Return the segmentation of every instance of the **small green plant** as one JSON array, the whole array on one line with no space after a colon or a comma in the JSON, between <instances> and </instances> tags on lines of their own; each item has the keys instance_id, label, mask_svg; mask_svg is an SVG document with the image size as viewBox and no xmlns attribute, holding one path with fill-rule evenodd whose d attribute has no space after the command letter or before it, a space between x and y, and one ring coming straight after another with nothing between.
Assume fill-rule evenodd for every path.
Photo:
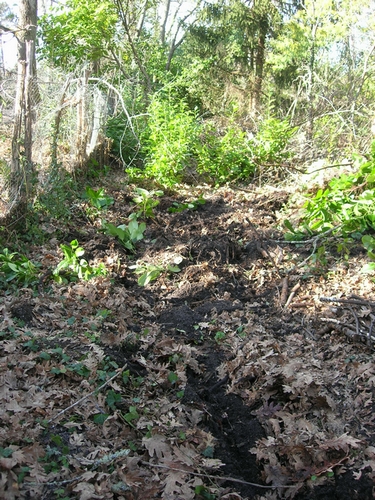
<instances>
[{"instance_id":1,"label":"small green plant","mask_svg":"<svg viewBox=\"0 0 375 500\"><path fill-rule=\"evenodd\" d=\"M129 265L130 269L134 269L135 274L140 275L138 279L138 284L141 286L145 286L151 282L156 280L161 274L165 272L172 273L178 273L181 269L177 266L169 265L165 266L149 264L137 264L130 266Z\"/></svg>"},{"instance_id":2,"label":"small green plant","mask_svg":"<svg viewBox=\"0 0 375 500\"><path fill-rule=\"evenodd\" d=\"M87 166L88 170L87 171L87 177L92 179L96 179L104 177L108 175L110 171L110 167L107 165L102 166L101 168L98 161L94 159L90 159Z\"/></svg>"},{"instance_id":3,"label":"small green plant","mask_svg":"<svg viewBox=\"0 0 375 500\"><path fill-rule=\"evenodd\" d=\"M91 187L87 186L85 190L84 198L88 199L90 201L91 205L98 209L107 208L114 203L114 199L110 196L106 195L103 188L96 190L92 189Z\"/></svg>"},{"instance_id":4,"label":"small green plant","mask_svg":"<svg viewBox=\"0 0 375 500\"><path fill-rule=\"evenodd\" d=\"M46 446L46 454L40 461L45 464L43 465L44 469L47 474L51 472L59 472L62 467L69 467L69 462L68 458L69 448L63 443L62 438L58 435L52 435L51 440L52 444Z\"/></svg>"},{"instance_id":5,"label":"small green plant","mask_svg":"<svg viewBox=\"0 0 375 500\"><path fill-rule=\"evenodd\" d=\"M375 256L375 241L372 236L363 233L375 230L375 140L372 145L371 159L356 156L357 171L349 174L345 173L338 178L332 179L325 189L319 189L315 195L309 197L304 206L300 224L296 229L287 219L284 224L289 231L284 235L287 240L301 241L315 234L321 234L322 245L316 254L315 259L325 266L324 249L324 244L326 240L324 233L338 236L344 240L345 246L339 243L338 250L342 249L348 253L348 246L352 242L361 239L370 259L373 260ZM363 268L363 272L371 272L375 271L375 265L371 263Z\"/></svg>"},{"instance_id":6,"label":"small green plant","mask_svg":"<svg viewBox=\"0 0 375 500\"><path fill-rule=\"evenodd\" d=\"M200 206L205 204L206 203L205 199L201 196L195 200L189 201L191 202L182 203L174 202L170 208L168 208L168 212L173 213L177 213L181 212L185 210L195 210Z\"/></svg>"},{"instance_id":7,"label":"small green plant","mask_svg":"<svg viewBox=\"0 0 375 500\"><path fill-rule=\"evenodd\" d=\"M120 403L122 398L120 394L111 389L107 393L106 400L106 404L113 410L115 410L118 403Z\"/></svg>"},{"instance_id":8,"label":"small green plant","mask_svg":"<svg viewBox=\"0 0 375 500\"><path fill-rule=\"evenodd\" d=\"M153 197L159 197L164 195L163 191L159 190L155 190L149 191L145 189L141 188L136 188L135 191L136 195L133 197L133 201L139 206L140 210L136 213L137 217L142 216L146 218L149 217L154 217L153 209L161 202Z\"/></svg>"},{"instance_id":9,"label":"small green plant","mask_svg":"<svg viewBox=\"0 0 375 500\"><path fill-rule=\"evenodd\" d=\"M177 384L178 378L178 376L176 372L170 371L168 375L168 380L172 386L176 384Z\"/></svg>"},{"instance_id":10,"label":"small green plant","mask_svg":"<svg viewBox=\"0 0 375 500\"><path fill-rule=\"evenodd\" d=\"M226 335L226 333L222 331L218 331L217 333L216 331L215 338L214 336L216 342L219 343L223 340L225 339Z\"/></svg>"},{"instance_id":11,"label":"small green plant","mask_svg":"<svg viewBox=\"0 0 375 500\"><path fill-rule=\"evenodd\" d=\"M0 254L0 283L6 285L11 281L24 286L28 286L37 283L38 279L39 270L38 266L25 257L17 252L11 252L5 247Z\"/></svg>"},{"instance_id":12,"label":"small green plant","mask_svg":"<svg viewBox=\"0 0 375 500\"><path fill-rule=\"evenodd\" d=\"M234 125L228 126L225 132L221 136L217 132L217 128L215 124L208 122L203 125L200 141L196 145L197 169L198 173L205 177L209 176L207 180L215 183L220 184L233 180L239 180L253 176L255 171L255 166L251 160L253 155L250 142L245 133L239 127Z\"/></svg>"},{"instance_id":13,"label":"small green plant","mask_svg":"<svg viewBox=\"0 0 375 500\"><path fill-rule=\"evenodd\" d=\"M137 219L136 214L132 214L128 225L123 224L116 227L114 224L104 222L102 223L104 230L108 235L117 237L120 240L124 247L133 252L135 251L135 243L143 239L143 234L146 228L145 222L139 223Z\"/></svg>"},{"instance_id":14,"label":"small green plant","mask_svg":"<svg viewBox=\"0 0 375 500\"><path fill-rule=\"evenodd\" d=\"M135 427L133 423L133 421L138 419L139 417L136 407L132 406L130 406L129 409L129 411L123 416L125 420L130 426Z\"/></svg>"},{"instance_id":15,"label":"small green plant","mask_svg":"<svg viewBox=\"0 0 375 500\"><path fill-rule=\"evenodd\" d=\"M64 255L64 258L53 271L53 278L59 283L66 282L66 279L59 274L63 272L65 276L68 276L70 281L74 281L78 279L88 280L92 277L106 275L107 271L102 263L97 267L90 266L87 261L82 257L85 252L83 248L79 246L78 240L72 240L69 246L64 244L60 245Z\"/></svg>"}]
</instances>

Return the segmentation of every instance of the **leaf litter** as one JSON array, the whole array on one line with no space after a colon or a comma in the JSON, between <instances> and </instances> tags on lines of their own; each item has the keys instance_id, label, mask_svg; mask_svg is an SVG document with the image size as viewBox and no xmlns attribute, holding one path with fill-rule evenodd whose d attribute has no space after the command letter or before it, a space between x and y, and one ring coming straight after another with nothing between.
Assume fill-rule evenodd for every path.
<instances>
[{"instance_id":1,"label":"leaf litter","mask_svg":"<svg viewBox=\"0 0 375 500\"><path fill-rule=\"evenodd\" d=\"M136 254L131 256L114 238L97 232L98 223L79 212L43 248L34 246L30 257L43 262L42 275L48 277L48 266L59 261L59 245L77 239L91 266L103 262L111 273L84 281L60 284L43 278L37 293L27 287L1 296L0 392L0 497L6 499L196 499L265 499L372 498L375 475L374 402L375 363L371 337L362 334L374 314L371 302L374 286L370 278L359 274L365 255L354 255L346 262L300 264L310 258L311 246L284 244L277 227L280 210L290 194L285 190L240 190L227 187L213 190L201 185L194 193L182 187L178 197L164 196L146 223L145 239L137 243ZM142 288L130 267L138 262L164 267L178 263L180 273L161 273L157 280ZM129 203L115 203L107 211L108 220L118 226L129 215ZM185 203L193 196L207 200L193 211L167 212L174 203ZM106 192L116 200L125 195L108 186ZM321 297L335 297L337 302L321 301ZM357 335L345 335L345 327Z\"/></svg>"}]
</instances>

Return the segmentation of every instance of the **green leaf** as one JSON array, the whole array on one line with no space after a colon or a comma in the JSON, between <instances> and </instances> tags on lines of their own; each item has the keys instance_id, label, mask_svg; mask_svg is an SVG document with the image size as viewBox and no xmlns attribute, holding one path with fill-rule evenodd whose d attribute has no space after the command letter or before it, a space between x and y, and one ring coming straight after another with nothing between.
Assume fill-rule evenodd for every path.
<instances>
[{"instance_id":1,"label":"green leaf","mask_svg":"<svg viewBox=\"0 0 375 500\"><path fill-rule=\"evenodd\" d=\"M181 271L181 269L177 266L168 265L167 270L170 272L177 273Z\"/></svg>"},{"instance_id":2,"label":"green leaf","mask_svg":"<svg viewBox=\"0 0 375 500\"><path fill-rule=\"evenodd\" d=\"M214 447L212 446L208 446L203 452L203 456L207 457L208 458L213 458L214 454Z\"/></svg>"},{"instance_id":3,"label":"green leaf","mask_svg":"<svg viewBox=\"0 0 375 500\"><path fill-rule=\"evenodd\" d=\"M61 374L65 374L67 372L67 368L63 366L59 368L58 367L54 367L51 369L51 373L58 375Z\"/></svg>"},{"instance_id":4,"label":"green leaf","mask_svg":"<svg viewBox=\"0 0 375 500\"><path fill-rule=\"evenodd\" d=\"M10 448L4 448L0 447L0 456L6 458L11 457L13 453L13 450Z\"/></svg>"},{"instance_id":5,"label":"green leaf","mask_svg":"<svg viewBox=\"0 0 375 500\"><path fill-rule=\"evenodd\" d=\"M116 404L120 402L122 398L121 399L121 394L117 393L113 390L109 390L106 397L106 402L108 406L112 409L114 409L115 408Z\"/></svg>"},{"instance_id":6,"label":"green leaf","mask_svg":"<svg viewBox=\"0 0 375 500\"><path fill-rule=\"evenodd\" d=\"M295 233L295 231L292 225L289 220L284 220L284 224L287 229L288 229L293 233Z\"/></svg>"},{"instance_id":7,"label":"green leaf","mask_svg":"<svg viewBox=\"0 0 375 500\"><path fill-rule=\"evenodd\" d=\"M94 414L93 419L94 423L99 425L103 425L105 421L106 421L109 416L109 414L104 413Z\"/></svg>"},{"instance_id":8,"label":"green leaf","mask_svg":"<svg viewBox=\"0 0 375 500\"><path fill-rule=\"evenodd\" d=\"M375 262L373 262L364 265L361 270L361 273L366 274L373 274L375 271Z\"/></svg>"},{"instance_id":9,"label":"green leaf","mask_svg":"<svg viewBox=\"0 0 375 500\"><path fill-rule=\"evenodd\" d=\"M44 360L50 360L51 358L50 354L49 354L46 352L41 352L39 355L40 358Z\"/></svg>"},{"instance_id":10,"label":"green leaf","mask_svg":"<svg viewBox=\"0 0 375 500\"><path fill-rule=\"evenodd\" d=\"M139 418L139 415L137 411L136 407L132 406L129 407L129 412L124 415L124 418L130 425L134 419L135 420Z\"/></svg>"},{"instance_id":11,"label":"green leaf","mask_svg":"<svg viewBox=\"0 0 375 500\"><path fill-rule=\"evenodd\" d=\"M129 381L130 373L130 372L131 371L127 370L122 373L122 379L125 386Z\"/></svg>"},{"instance_id":12,"label":"green leaf","mask_svg":"<svg viewBox=\"0 0 375 500\"><path fill-rule=\"evenodd\" d=\"M178 375L174 372L169 372L168 376L168 380L173 386L178 380Z\"/></svg>"}]
</instances>

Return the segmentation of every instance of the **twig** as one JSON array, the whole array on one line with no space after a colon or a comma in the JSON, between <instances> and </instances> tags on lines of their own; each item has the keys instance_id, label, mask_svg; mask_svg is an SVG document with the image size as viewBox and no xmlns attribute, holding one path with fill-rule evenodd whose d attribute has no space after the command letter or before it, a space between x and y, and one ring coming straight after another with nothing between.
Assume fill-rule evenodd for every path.
<instances>
[{"instance_id":1,"label":"twig","mask_svg":"<svg viewBox=\"0 0 375 500\"><path fill-rule=\"evenodd\" d=\"M300 287L301 286L300 283L297 283L292 289L287 301L285 305L285 309L287 309L289 306L295 294L295 293Z\"/></svg>"},{"instance_id":2,"label":"twig","mask_svg":"<svg viewBox=\"0 0 375 500\"><path fill-rule=\"evenodd\" d=\"M279 486L272 485L268 486L250 482L230 477L224 476L217 476L208 474L200 473L193 472L178 468L159 464L151 464L145 461L141 461L142 464L152 467L162 468L175 471L182 472L186 474L217 480L229 481L237 483L244 484L252 486L259 488L267 489L286 488L295 488L299 485L277 485Z\"/></svg>"},{"instance_id":3,"label":"twig","mask_svg":"<svg viewBox=\"0 0 375 500\"><path fill-rule=\"evenodd\" d=\"M359 337L361 335L359 322L358 317L353 308L351 305L348 305L348 308L351 312L355 320L356 328L356 333Z\"/></svg>"},{"instance_id":4,"label":"twig","mask_svg":"<svg viewBox=\"0 0 375 500\"><path fill-rule=\"evenodd\" d=\"M91 460L84 458L76 458L82 465L91 466L94 468L104 464L107 465L112 462L118 458L120 458L125 457L129 455L131 451L130 449L122 449L117 452L108 454L104 456L97 460Z\"/></svg>"},{"instance_id":5,"label":"twig","mask_svg":"<svg viewBox=\"0 0 375 500\"><path fill-rule=\"evenodd\" d=\"M118 370L117 370L116 374L109 379L98 388L94 390L90 393L84 396L73 404L57 413L54 417L50 418L47 422L48 424L50 423L57 418L68 411L81 403L88 398L101 390L106 386L120 374L122 373L127 366L128 365L124 365L123 367Z\"/></svg>"},{"instance_id":6,"label":"twig","mask_svg":"<svg viewBox=\"0 0 375 500\"><path fill-rule=\"evenodd\" d=\"M375 319L373 318L372 317L370 327L369 329L367 341L367 344L370 348L371 344L371 341L373 337L372 336L372 332Z\"/></svg>"},{"instance_id":7,"label":"twig","mask_svg":"<svg viewBox=\"0 0 375 500\"><path fill-rule=\"evenodd\" d=\"M280 302L281 306L283 306L285 305L287 300L288 286L288 276L287 276L283 278L282 283L282 289L281 293Z\"/></svg>"},{"instance_id":8,"label":"twig","mask_svg":"<svg viewBox=\"0 0 375 500\"><path fill-rule=\"evenodd\" d=\"M324 170L331 168L345 167L349 167L353 166L353 162L349 162L349 163L327 165L323 167L309 171L304 171L298 170L302 173L306 175L310 175L319 171Z\"/></svg>"},{"instance_id":9,"label":"twig","mask_svg":"<svg viewBox=\"0 0 375 500\"><path fill-rule=\"evenodd\" d=\"M332 297L320 297L319 301L324 302L330 302L347 304L362 305L366 305L371 307L375 307L375 303L370 301L359 299L352 298L346 299L339 299Z\"/></svg>"}]
</instances>

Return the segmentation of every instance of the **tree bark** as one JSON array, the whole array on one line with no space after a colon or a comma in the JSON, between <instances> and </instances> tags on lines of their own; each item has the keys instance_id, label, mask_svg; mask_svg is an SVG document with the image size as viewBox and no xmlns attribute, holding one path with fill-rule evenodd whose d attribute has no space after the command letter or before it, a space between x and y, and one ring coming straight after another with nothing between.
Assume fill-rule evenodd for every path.
<instances>
[{"instance_id":1,"label":"tree bark","mask_svg":"<svg viewBox=\"0 0 375 500\"><path fill-rule=\"evenodd\" d=\"M33 102L37 101L39 97L36 82L35 45L37 21L37 0L20 0L19 5L19 21L20 27L17 31L18 53L18 64L17 83L12 144L11 180L10 193L10 198L13 205L28 199L31 193L32 177L34 170L32 159L32 127L34 119L33 112Z\"/></svg>"}]
</instances>

